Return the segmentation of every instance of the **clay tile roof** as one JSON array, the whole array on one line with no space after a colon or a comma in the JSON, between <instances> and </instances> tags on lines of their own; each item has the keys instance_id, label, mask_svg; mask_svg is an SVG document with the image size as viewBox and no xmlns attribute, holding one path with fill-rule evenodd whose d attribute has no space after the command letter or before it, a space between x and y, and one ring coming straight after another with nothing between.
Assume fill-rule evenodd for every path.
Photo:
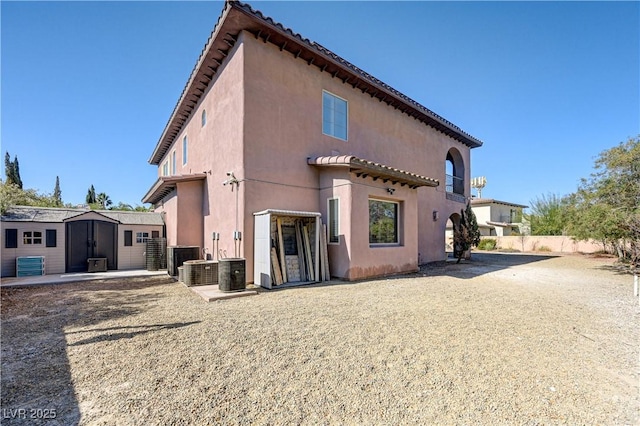
<instances>
[{"instance_id":1,"label":"clay tile roof","mask_svg":"<svg viewBox=\"0 0 640 426\"><path fill-rule=\"evenodd\" d=\"M389 105L464 144L472 148L481 146L482 142L434 112L334 53L320 44L303 37L247 4L236 1L226 1L222 12L200 56L149 160L151 164L158 165L193 112L219 68L223 64L238 38L241 31L247 31L260 40L276 45L285 53L291 54L315 67L321 72L326 72L376 99Z\"/></svg>"},{"instance_id":2,"label":"clay tile roof","mask_svg":"<svg viewBox=\"0 0 640 426\"><path fill-rule=\"evenodd\" d=\"M312 166L325 167L337 166L348 167L350 172L354 173L359 177L371 177L375 180L380 179L384 182L399 183L403 186L407 185L413 188L425 186L436 187L440 184L438 180L421 175L363 159L350 155L340 155L338 156L322 156L314 158L308 158L307 163Z\"/></svg>"}]
</instances>

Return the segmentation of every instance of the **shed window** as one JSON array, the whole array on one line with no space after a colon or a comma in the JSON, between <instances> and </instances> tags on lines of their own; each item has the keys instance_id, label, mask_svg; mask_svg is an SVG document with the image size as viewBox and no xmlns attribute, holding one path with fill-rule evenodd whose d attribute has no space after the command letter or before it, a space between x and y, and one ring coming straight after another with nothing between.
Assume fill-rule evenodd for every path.
<instances>
[{"instance_id":1,"label":"shed window","mask_svg":"<svg viewBox=\"0 0 640 426\"><path fill-rule=\"evenodd\" d=\"M46 247L57 247L57 230L55 229L50 229L46 230Z\"/></svg>"},{"instance_id":2,"label":"shed window","mask_svg":"<svg viewBox=\"0 0 640 426\"><path fill-rule=\"evenodd\" d=\"M369 240L370 244L399 244L398 233L398 211L399 213L398 203L394 202L371 199L369 201Z\"/></svg>"},{"instance_id":3,"label":"shed window","mask_svg":"<svg viewBox=\"0 0 640 426\"><path fill-rule=\"evenodd\" d=\"M132 231L130 230L125 230L124 233L124 246L132 246Z\"/></svg>"},{"instance_id":4,"label":"shed window","mask_svg":"<svg viewBox=\"0 0 640 426\"><path fill-rule=\"evenodd\" d=\"M27 245L31 245L42 244L42 232L40 231L24 231L23 234L23 244Z\"/></svg>"},{"instance_id":5,"label":"shed window","mask_svg":"<svg viewBox=\"0 0 640 426\"><path fill-rule=\"evenodd\" d=\"M159 231L152 231L152 238L159 238Z\"/></svg>"},{"instance_id":6,"label":"shed window","mask_svg":"<svg viewBox=\"0 0 640 426\"><path fill-rule=\"evenodd\" d=\"M344 140L347 140L347 132L348 108L347 101L323 90L323 133L330 136Z\"/></svg>"},{"instance_id":7,"label":"shed window","mask_svg":"<svg viewBox=\"0 0 640 426\"><path fill-rule=\"evenodd\" d=\"M17 248L18 246L18 230L16 229L5 229L5 248Z\"/></svg>"},{"instance_id":8,"label":"shed window","mask_svg":"<svg viewBox=\"0 0 640 426\"><path fill-rule=\"evenodd\" d=\"M147 232L137 232L136 235L136 243L146 243L149 238L149 233Z\"/></svg>"}]
</instances>

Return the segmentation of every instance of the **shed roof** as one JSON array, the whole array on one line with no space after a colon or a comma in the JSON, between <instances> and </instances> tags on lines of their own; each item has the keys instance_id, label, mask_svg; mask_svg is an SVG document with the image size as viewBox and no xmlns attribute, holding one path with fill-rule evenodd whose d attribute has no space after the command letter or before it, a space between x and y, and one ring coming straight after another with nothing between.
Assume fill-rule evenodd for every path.
<instances>
[{"instance_id":1,"label":"shed roof","mask_svg":"<svg viewBox=\"0 0 640 426\"><path fill-rule=\"evenodd\" d=\"M241 31L247 31L262 41L274 44L281 50L301 59L347 84L397 109L472 148L481 146L482 142L424 106L352 64L323 46L296 33L262 14L259 10L254 10L250 5L235 1L226 1L222 12L200 56L149 160L150 164L158 165L188 120L210 83L236 42Z\"/></svg>"},{"instance_id":2,"label":"shed roof","mask_svg":"<svg viewBox=\"0 0 640 426\"><path fill-rule=\"evenodd\" d=\"M371 176L374 180L381 179L385 182L398 183L402 185L408 185L412 188L427 186L436 187L440 184L438 180L378 163L363 159L350 155L342 155L338 156L324 156L306 159L309 165L325 167L338 166L348 167L350 171L354 173L359 177L364 177Z\"/></svg>"},{"instance_id":3,"label":"shed roof","mask_svg":"<svg viewBox=\"0 0 640 426\"><path fill-rule=\"evenodd\" d=\"M95 210L64 208L39 207L27 206L11 206L0 218L2 222L28 222L59 223L90 212L94 212L125 225L164 225L161 213L145 212L102 210Z\"/></svg>"}]
</instances>

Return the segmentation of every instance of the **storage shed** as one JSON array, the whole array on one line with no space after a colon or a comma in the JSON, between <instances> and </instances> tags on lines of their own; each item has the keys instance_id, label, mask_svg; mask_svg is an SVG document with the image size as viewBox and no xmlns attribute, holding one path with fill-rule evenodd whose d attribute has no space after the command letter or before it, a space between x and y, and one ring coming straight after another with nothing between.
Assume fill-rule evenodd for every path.
<instances>
[{"instance_id":1,"label":"storage shed","mask_svg":"<svg viewBox=\"0 0 640 426\"><path fill-rule=\"evenodd\" d=\"M40 271L45 274L52 274L76 272L88 272L89 266L88 259L105 259L93 262L97 265L103 261L107 270L142 269L146 266L145 252L147 239L165 236L162 214L146 212L52 208L24 206L12 206L1 216L1 277L17 276L17 264L36 263L42 265ZM29 273L34 274L32 267Z\"/></svg>"},{"instance_id":2,"label":"storage shed","mask_svg":"<svg viewBox=\"0 0 640 426\"><path fill-rule=\"evenodd\" d=\"M270 289L275 286L307 284L329 279L328 273L324 273L326 262L326 244L321 244L322 231L321 214L317 212L308 212L268 209L254 214L255 218L254 247L254 284ZM320 252L324 248L324 255ZM325 259L322 263L321 257Z\"/></svg>"}]
</instances>

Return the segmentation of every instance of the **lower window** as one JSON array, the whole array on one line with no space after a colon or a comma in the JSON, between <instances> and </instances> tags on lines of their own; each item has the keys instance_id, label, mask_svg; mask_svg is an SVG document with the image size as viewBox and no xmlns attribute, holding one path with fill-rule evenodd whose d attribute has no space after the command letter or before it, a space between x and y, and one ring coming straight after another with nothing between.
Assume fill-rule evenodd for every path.
<instances>
[{"instance_id":1,"label":"lower window","mask_svg":"<svg viewBox=\"0 0 640 426\"><path fill-rule=\"evenodd\" d=\"M42 232L38 231L24 231L23 234L23 244L27 245L36 244L42 244Z\"/></svg>"},{"instance_id":2,"label":"lower window","mask_svg":"<svg viewBox=\"0 0 640 426\"><path fill-rule=\"evenodd\" d=\"M398 222L399 204L394 202L371 199L369 201L369 244L399 244L398 234Z\"/></svg>"}]
</instances>

